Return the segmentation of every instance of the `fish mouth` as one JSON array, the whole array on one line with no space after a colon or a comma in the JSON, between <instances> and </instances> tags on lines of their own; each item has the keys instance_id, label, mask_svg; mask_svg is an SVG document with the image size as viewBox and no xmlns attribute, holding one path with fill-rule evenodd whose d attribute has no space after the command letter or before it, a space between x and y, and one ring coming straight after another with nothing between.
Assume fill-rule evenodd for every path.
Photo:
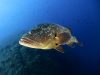
<instances>
[{"instance_id":1,"label":"fish mouth","mask_svg":"<svg viewBox=\"0 0 100 75\"><path fill-rule=\"evenodd\" d=\"M22 37L19 42L20 44L24 43L25 44L31 44L32 42L32 40L28 38Z\"/></svg>"},{"instance_id":2,"label":"fish mouth","mask_svg":"<svg viewBox=\"0 0 100 75\"><path fill-rule=\"evenodd\" d=\"M19 40L19 44L26 47L35 48L40 48L38 47L39 45L33 43L33 40L29 38L23 37Z\"/></svg>"}]
</instances>

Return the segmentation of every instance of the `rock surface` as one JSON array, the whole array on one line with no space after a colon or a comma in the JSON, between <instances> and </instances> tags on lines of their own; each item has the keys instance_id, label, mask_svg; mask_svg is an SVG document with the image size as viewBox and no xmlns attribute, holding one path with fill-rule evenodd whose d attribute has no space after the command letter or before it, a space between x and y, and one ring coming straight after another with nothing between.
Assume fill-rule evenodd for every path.
<instances>
[{"instance_id":1,"label":"rock surface","mask_svg":"<svg viewBox=\"0 0 100 75\"><path fill-rule=\"evenodd\" d=\"M7 46L1 49L0 50L0 75L59 75L60 71L61 70L57 67L61 67L60 66L58 62L51 58L50 57L48 54L44 54L40 52L37 50L35 50L21 46L17 43L14 43L14 44Z\"/></svg>"}]
</instances>

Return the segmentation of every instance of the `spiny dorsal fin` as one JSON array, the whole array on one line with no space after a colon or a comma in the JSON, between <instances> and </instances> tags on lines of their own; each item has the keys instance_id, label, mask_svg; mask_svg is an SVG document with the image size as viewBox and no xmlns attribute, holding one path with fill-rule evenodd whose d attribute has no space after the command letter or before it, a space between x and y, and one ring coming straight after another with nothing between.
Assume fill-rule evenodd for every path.
<instances>
[{"instance_id":1,"label":"spiny dorsal fin","mask_svg":"<svg viewBox=\"0 0 100 75\"><path fill-rule=\"evenodd\" d=\"M59 47L55 48L56 50L62 53L64 53L64 48L61 46L57 46Z\"/></svg>"}]
</instances>

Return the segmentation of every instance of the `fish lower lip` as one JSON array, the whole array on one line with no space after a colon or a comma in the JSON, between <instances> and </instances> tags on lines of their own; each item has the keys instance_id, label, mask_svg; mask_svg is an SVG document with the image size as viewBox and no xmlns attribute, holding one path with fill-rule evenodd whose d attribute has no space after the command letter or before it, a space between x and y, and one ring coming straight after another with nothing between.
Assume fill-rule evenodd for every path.
<instances>
[{"instance_id":1,"label":"fish lower lip","mask_svg":"<svg viewBox=\"0 0 100 75\"><path fill-rule=\"evenodd\" d=\"M27 42L27 43L31 42L31 40L27 38L23 38L19 41L23 42Z\"/></svg>"}]
</instances>

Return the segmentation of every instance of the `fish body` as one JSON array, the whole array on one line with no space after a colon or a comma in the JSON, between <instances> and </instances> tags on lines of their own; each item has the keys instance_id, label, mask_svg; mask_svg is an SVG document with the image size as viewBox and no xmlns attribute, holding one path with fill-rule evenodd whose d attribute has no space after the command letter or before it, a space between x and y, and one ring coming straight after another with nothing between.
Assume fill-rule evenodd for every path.
<instances>
[{"instance_id":1,"label":"fish body","mask_svg":"<svg viewBox=\"0 0 100 75\"><path fill-rule=\"evenodd\" d=\"M64 52L64 48L63 50L62 45L67 44L68 46L72 46L73 43L79 43L77 39L73 36L72 35L71 30L68 28L62 26L58 24L40 24L35 28L34 28L27 33L22 36L19 42L19 44L27 47L38 49L46 50L50 49L54 49L60 51L60 52Z\"/></svg>"}]
</instances>

